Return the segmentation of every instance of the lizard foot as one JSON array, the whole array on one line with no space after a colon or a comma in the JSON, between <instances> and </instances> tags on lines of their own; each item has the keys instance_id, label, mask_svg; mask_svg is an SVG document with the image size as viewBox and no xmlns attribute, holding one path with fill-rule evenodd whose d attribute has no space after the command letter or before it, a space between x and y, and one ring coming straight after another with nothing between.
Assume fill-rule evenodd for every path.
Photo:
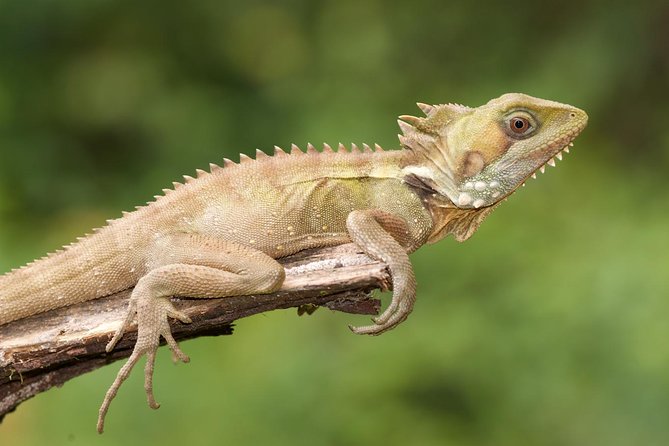
<instances>
[{"instance_id":1,"label":"lizard foot","mask_svg":"<svg viewBox=\"0 0 669 446\"><path fill-rule=\"evenodd\" d=\"M375 324L364 326L356 327L349 325L349 327L354 333L358 334L379 335L394 328L405 320L411 312L413 307L413 301L410 299L405 299L397 298L393 294L393 299L387 309L380 315L377 317L371 319Z\"/></svg>"},{"instance_id":2,"label":"lizard foot","mask_svg":"<svg viewBox=\"0 0 669 446\"><path fill-rule=\"evenodd\" d=\"M118 373L113 383L107 392L100 408L97 426L97 431L102 434L104 427L104 419L111 403L123 382L127 379L131 371L142 356L146 354L147 358L145 369L145 382L144 386L147 397L148 405L156 410L160 406L155 400L153 392L153 374L156 354L161 336L166 340L175 361L189 362L189 357L182 352L171 333L167 316L175 318L185 323L190 323L191 319L183 313L176 310L170 300L166 298L155 299L138 303L136 299L131 299L127 317L112 339L106 347L106 351L110 352L121 338L135 315L137 315L138 329L137 341L130 357Z\"/></svg>"}]
</instances>

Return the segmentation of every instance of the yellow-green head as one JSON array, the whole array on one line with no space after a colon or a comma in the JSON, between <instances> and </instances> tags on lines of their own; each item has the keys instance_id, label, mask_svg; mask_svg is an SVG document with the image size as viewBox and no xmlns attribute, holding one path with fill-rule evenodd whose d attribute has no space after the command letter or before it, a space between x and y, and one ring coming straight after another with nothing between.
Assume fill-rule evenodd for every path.
<instances>
[{"instance_id":1,"label":"yellow-green head","mask_svg":"<svg viewBox=\"0 0 669 446\"><path fill-rule=\"evenodd\" d=\"M435 105L418 104L427 117L401 116L399 121L403 134L399 136L403 146L415 152L416 156L404 169L405 174L417 176L441 195L448 197L455 206L463 209L488 207L493 205L513 192L538 170L544 171L546 164L554 165L556 158L561 160L563 151L568 151L571 143L586 126L588 117L585 112L572 106L516 93L508 93L475 109L455 104Z\"/></svg>"}]
</instances>

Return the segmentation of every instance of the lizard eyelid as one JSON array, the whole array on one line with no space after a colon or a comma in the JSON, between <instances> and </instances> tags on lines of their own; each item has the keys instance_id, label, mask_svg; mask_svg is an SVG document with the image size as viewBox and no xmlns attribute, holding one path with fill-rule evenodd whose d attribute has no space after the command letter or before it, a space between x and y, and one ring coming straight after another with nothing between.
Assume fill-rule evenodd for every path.
<instances>
[{"instance_id":1,"label":"lizard eyelid","mask_svg":"<svg viewBox=\"0 0 669 446\"><path fill-rule=\"evenodd\" d=\"M503 122L503 126L506 133L510 136L516 139L523 139L529 137L535 132L539 125L536 119L532 114L525 110L513 110L506 114Z\"/></svg>"}]
</instances>

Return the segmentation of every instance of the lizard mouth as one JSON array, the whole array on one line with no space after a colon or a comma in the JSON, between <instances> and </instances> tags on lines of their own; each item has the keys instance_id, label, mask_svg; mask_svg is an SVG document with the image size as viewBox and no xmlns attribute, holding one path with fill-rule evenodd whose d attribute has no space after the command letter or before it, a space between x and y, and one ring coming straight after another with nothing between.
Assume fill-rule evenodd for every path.
<instances>
[{"instance_id":1,"label":"lizard mouth","mask_svg":"<svg viewBox=\"0 0 669 446\"><path fill-rule=\"evenodd\" d=\"M559 150L543 164L535 170L529 175L524 179L520 186L524 187L526 183L530 178L535 179L537 178L537 173L544 174L548 167L557 167L557 161L562 161L564 155L570 153L570 147L574 146L573 140L575 137L569 139L566 145L558 144Z\"/></svg>"},{"instance_id":2,"label":"lizard mouth","mask_svg":"<svg viewBox=\"0 0 669 446\"><path fill-rule=\"evenodd\" d=\"M524 187L529 178L536 179L538 172L542 174L546 172L547 167L556 167L558 161L562 161L565 154L570 153L570 148L574 146L573 140L577 137L586 126L586 122L584 122L562 137L548 144L547 148L539 152L543 154L547 153L550 154L547 160L527 176L523 180L519 187Z\"/></svg>"}]
</instances>

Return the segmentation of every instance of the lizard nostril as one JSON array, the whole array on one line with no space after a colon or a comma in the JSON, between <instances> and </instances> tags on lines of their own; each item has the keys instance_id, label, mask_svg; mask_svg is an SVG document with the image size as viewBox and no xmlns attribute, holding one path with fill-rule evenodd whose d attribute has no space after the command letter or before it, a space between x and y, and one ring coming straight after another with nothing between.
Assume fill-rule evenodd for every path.
<instances>
[{"instance_id":1,"label":"lizard nostril","mask_svg":"<svg viewBox=\"0 0 669 446\"><path fill-rule=\"evenodd\" d=\"M571 112L570 115L571 118L575 117L577 115L573 112Z\"/></svg>"}]
</instances>

